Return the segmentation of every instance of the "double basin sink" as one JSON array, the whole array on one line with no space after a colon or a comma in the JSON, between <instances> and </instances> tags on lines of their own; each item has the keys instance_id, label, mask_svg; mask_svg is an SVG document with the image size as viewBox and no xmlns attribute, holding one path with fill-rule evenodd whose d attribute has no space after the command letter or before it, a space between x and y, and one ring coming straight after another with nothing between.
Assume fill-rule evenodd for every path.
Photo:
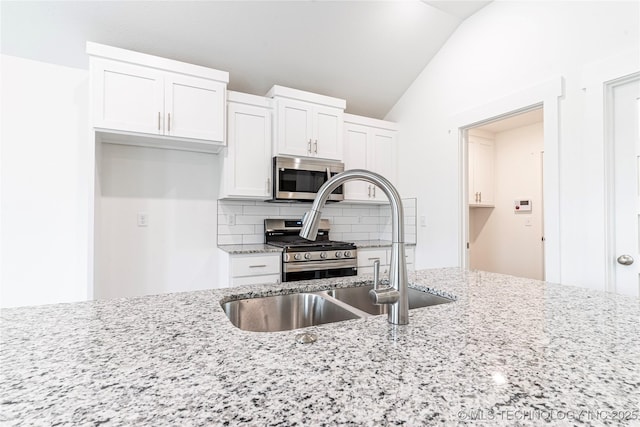
<instances>
[{"instance_id":1,"label":"double basin sink","mask_svg":"<svg viewBox=\"0 0 640 427\"><path fill-rule=\"evenodd\" d=\"M376 305L371 302L368 295L373 285L334 289L310 293L296 293L284 295L236 300L222 303L222 308L233 325L243 330L259 332L272 332L290 330L323 324L368 317L387 313L388 305ZM409 309L424 307L451 302L453 300L415 289L408 288Z\"/></svg>"}]
</instances>

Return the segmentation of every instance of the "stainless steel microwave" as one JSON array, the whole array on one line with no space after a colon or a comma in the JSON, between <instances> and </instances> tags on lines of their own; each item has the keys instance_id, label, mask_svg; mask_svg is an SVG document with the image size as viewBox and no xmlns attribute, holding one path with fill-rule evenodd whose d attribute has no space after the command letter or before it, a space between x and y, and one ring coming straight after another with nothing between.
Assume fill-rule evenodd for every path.
<instances>
[{"instance_id":1,"label":"stainless steel microwave","mask_svg":"<svg viewBox=\"0 0 640 427\"><path fill-rule=\"evenodd\" d=\"M318 159L283 157L278 156L273 158L273 196L274 200L288 201L313 201L320 187L330 178L339 173L344 171L344 164L338 161ZM329 197L328 201L340 201L344 199L343 186L339 186Z\"/></svg>"}]
</instances>

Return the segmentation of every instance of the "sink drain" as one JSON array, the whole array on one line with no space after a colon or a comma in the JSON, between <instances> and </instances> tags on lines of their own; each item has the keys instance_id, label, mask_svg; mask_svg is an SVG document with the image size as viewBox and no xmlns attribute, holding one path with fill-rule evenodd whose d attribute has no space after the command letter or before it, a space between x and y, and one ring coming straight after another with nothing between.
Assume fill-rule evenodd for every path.
<instances>
[{"instance_id":1,"label":"sink drain","mask_svg":"<svg viewBox=\"0 0 640 427\"><path fill-rule=\"evenodd\" d=\"M296 335L295 338L296 342L303 344L308 344L313 343L317 341L317 335L313 333L307 332L305 333L301 333Z\"/></svg>"}]
</instances>

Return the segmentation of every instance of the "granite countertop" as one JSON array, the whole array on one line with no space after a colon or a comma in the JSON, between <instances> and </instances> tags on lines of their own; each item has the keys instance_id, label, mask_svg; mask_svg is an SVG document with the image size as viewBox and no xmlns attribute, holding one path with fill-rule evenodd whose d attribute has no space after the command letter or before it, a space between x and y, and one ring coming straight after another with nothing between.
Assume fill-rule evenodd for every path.
<instances>
[{"instance_id":1,"label":"granite countertop","mask_svg":"<svg viewBox=\"0 0 640 427\"><path fill-rule=\"evenodd\" d=\"M353 242L358 248L370 248L387 247L391 247L392 243L390 240L358 240ZM405 247L414 247L417 245L414 243L405 243Z\"/></svg>"},{"instance_id":2,"label":"granite countertop","mask_svg":"<svg viewBox=\"0 0 640 427\"><path fill-rule=\"evenodd\" d=\"M384 315L308 328L319 336L315 344L297 344L294 339L299 330L273 333L244 332L230 325L218 301L241 297L291 292L295 289L320 290L332 284L345 287L361 279L349 278L200 291L125 299L7 309L1 311L0 368L0 425L215 425L219 424L282 425L354 424L359 425L405 424L409 425L462 424L474 418L482 424L539 425L548 419L562 424L619 425L621 417L638 420L640 403L640 300L596 291L483 272L470 272L457 269L435 269L409 274L415 286L458 298L454 302L410 311L410 325L390 326Z\"/></svg>"},{"instance_id":3,"label":"granite countertop","mask_svg":"<svg viewBox=\"0 0 640 427\"><path fill-rule=\"evenodd\" d=\"M244 254L271 253L282 253L282 248L265 244L237 244L235 245L219 245L218 248L225 252L233 255ZM358 248L391 247L391 241L383 240L360 240L354 242ZM415 246L415 243L407 243L406 246L409 247Z\"/></svg>"},{"instance_id":4,"label":"granite countertop","mask_svg":"<svg viewBox=\"0 0 640 427\"><path fill-rule=\"evenodd\" d=\"M233 255L242 254L272 253L282 253L282 248L265 244L247 244L225 245L219 245L218 248L225 252Z\"/></svg>"}]
</instances>

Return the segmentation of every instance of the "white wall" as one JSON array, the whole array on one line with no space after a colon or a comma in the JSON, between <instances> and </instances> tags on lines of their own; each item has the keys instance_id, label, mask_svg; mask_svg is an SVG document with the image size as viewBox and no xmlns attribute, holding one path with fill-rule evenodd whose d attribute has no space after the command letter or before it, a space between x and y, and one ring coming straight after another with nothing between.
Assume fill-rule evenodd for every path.
<instances>
[{"instance_id":1,"label":"white wall","mask_svg":"<svg viewBox=\"0 0 640 427\"><path fill-rule=\"evenodd\" d=\"M2 55L1 74L2 78L1 101L1 162L0 297L1 307L85 300L89 294L88 282L90 207L88 202L92 184L92 168L88 161L91 148L87 145L88 125L88 71L80 70Z\"/></svg>"},{"instance_id":2,"label":"white wall","mask_svg":"<svg viewBox=\"0 0 640 427\"><path fill-rule=\"evenodd\" d=\"M218 263L217 236L217 203L220 174L219 156L210 154L110 144L102 144L98 164L99 191L96 195L96 253L95 298L106 298L186 291L216 287ZM138 213L146 213L149 224L145 227L138 226Z\"/></svg>"},{"instance_id":3,"label":"white wall","mask_svg":"<svg viewBox=\"0 0 640 427\"><path fill-rule=\"evenodd\" d=\"M456 115L504 97L511 96L553 78L564 76L564 96L560 101L559 169L560 213L560 282L602 289L604 282L604 183L602 138L584 145L585 100L581 85L583 71L591 64L625 52L638 56L639 24L638 2L493 2L463 23L419 76L385 118L400 123L399 183L401 191L418 197L418 216L426 216L427 226L418 228L416 268L459 265L462 241L460 223L460 171L458 165L458 130L450 125Z\"/></svg>"},{"instance_id":4,"label":"white wall","mask_svg":"<svg viewBox=\"0 0 640 427\"><path fill-rule=\"evenodd\" d=\"M543 124L541 122L497 133L493 136L494 146L494 192L495 202L493 208L480 208L470 209L469 220L470 268L536 279L543 279L542 210L542 178ZM530 199L532 208L531 212L515 212L513 205L515 199Z\"/></svg>"}]
</instances>

